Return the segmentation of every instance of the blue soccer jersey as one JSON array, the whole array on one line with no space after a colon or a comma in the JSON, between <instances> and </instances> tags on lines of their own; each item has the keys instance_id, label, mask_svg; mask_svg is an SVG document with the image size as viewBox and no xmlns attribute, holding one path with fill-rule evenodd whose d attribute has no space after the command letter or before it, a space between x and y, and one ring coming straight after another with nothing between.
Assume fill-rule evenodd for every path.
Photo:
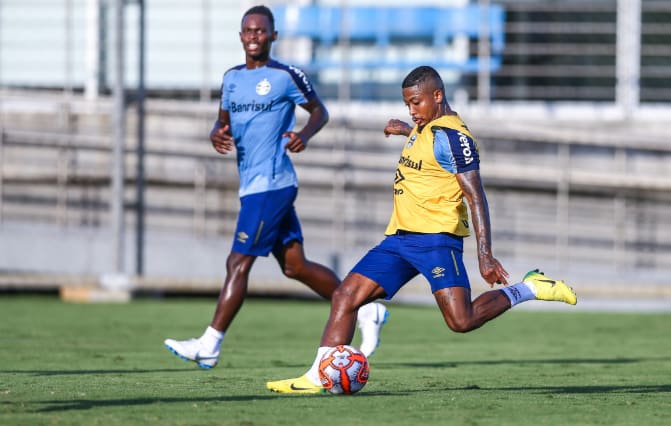
<instances>
[{"instance_id":1,"label":"blue soccer jersey","mask_svg":"<svg viewBox=\"0 0 671 426\"><path fill-rule=\"evenodd\" d=\"M233 68L224 73L221 100L221 109L229 111L232 136L235 141L240 182L239 191L240 196L280 189L298 185L295 171L284 146L288 139L281 137L283 133L293 129L295 122L295 106L308 102L317 96L312 85L302 70L271 60L266 66L255 69L247 69L244 64Z\"/></svg>"}]
</instances>

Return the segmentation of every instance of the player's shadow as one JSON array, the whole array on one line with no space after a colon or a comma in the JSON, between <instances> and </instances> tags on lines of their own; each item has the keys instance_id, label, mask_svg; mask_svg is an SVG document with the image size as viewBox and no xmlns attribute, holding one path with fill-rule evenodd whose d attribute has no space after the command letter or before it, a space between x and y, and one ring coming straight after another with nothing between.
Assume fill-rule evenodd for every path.
<instances>
[{"instance_id":1,"label":"player's shadow","mask_svg":"<svg viewBox=\"0 0 671 426\"><path fill-rule=\"evenodd\" d=\"M605 393L614 394L646 394L667 393L671 392L671 384L663 384L661 385L600 385L578 386L542 386L482 387L475 385L460 387L433 388L422 390L427 392L444 391L474 391L497 392L522 391L542 395L573 394L601 394Z\"/></svg>"},{"instance_id":2,"label":"player's shadow","mask_svg":"<svg viewBox=\"0 0 671 426\"><path fill-rule=\"evenodd\" d=\"M0 370L0 374L22 374L36 376L54 376L77 375L94 375L117 374L126 374L130 373L135 374L153 373L170 372L199 371L199 369L185 367L183 368L153 369L99 369L83 370L79 369L75 370Z\"/></svg>"},{"instance_id":3,"label":"player's shadow","mask_svg":"<svg viewBox=\"0 0 671 426\"><path fill-rule=\"evenodd\" d=\"M377 367L391 368L404 367L417 368L415 367L428 368L456 368L462 366L478 366L482 365L486 366L499 365L538 365L551 364L558 365L581 364L629 364L653 361L670 361L671 357L648 357L628 358L565 358L543 359L503 359L481 360L464 360L466 361L453 360L442 362L376 362L371 359L371 364Z\"/></svg>"},{"instance_id":4,"label":"player's shadow","mask_svg":"<svg viewBox=\"0 0 671 426\"><path fill-rule=\"evenodd\" d=\"M645 362L663 362L670 361L671 357L645 357L635 358L627 357L625 358L567 358L545 359L509 359L453 361L439 362L380 362L375 364L376 368L446 368L455 368L467 366L518 365L564 365L597 364L616 365L633 364ZM452 391L481 391L485 392L518 391L532 392L538 394L581 394L604 393L639 394L666 392L671 392L671 384L663 384L659 385L615 385L611 386L605 385L583 386L532 386L510 387L481 387L477 385L472 385L461 387L433 387L424 389L419 392Z\"/></svg>"},{"instance_id":5,"label":"player's shadow","mask_svg":"<svg viewBox=\"0 0 671 426\"><path fill-rule=\"evenodd\" d=\"M192 403L196 404L213 403L242 402L250 401L269 400L283 397L282 395L276 394L263 395L256 394L252 395L223 396L213 397L175 398L154 397L100 400L82 399L57 400L37 401L33 404L48 406L31 411L35 413L42 413L59 412L75 410L87 410L99 408L118 407L126 407L150 405L160 403L164 404L179 403Z\"/></svg>"}]
</instances>

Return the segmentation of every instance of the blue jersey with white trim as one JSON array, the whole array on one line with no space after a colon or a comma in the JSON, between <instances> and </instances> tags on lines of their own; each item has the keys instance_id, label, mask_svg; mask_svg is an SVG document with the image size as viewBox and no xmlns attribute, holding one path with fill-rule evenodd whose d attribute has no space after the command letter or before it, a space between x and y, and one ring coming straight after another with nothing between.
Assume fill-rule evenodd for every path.
<instances>
[{"instance_id":1,"label":"blue jersey with white trim","mask_svg":"<svg viewBox=\"0 0 671 426\"><path fill-rule=\"evenodd\" d=\"M296 174L290 159L284 147L288 140L281 135L293 129L295 122L295 107L308 102L316 97L316 93L303 70L271 60L266 66L255 69L247 69L244 64L230 69L224 75L221 93L221 108L229 112L231 132L235 142L240 183L239 192L240 196L274 190L298 185Z\"/></svg>"}]
</instances>

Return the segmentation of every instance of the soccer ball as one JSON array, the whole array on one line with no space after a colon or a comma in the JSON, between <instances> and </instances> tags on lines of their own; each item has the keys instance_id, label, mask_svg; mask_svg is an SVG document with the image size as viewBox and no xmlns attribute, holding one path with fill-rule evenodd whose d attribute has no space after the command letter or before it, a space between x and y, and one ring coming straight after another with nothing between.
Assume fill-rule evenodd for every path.
<instances>
[{"instance_id":1,"label":"soccer ball","mask_svg":"<svg viewBox=\"0 0 671 426\"><path fill-rule=\"evenodd\" d=\"M369 371L369 364L365 355L357 349L348 345L339 345L328 350L321 359L319 367L319 375L322 386L328 391L334 394L354 394L363 388L368 381Z\"/></svg>"}]
</instances>

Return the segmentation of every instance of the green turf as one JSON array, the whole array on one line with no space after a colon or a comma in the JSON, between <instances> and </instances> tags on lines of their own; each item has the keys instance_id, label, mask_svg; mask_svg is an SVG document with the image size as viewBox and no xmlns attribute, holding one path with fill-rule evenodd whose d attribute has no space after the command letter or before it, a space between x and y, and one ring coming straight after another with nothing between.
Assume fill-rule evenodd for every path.
<instances>
[{"instance_id":1,"label":"green turf","mask_svg":"<svg viewBox=\"0 0 671 426\"><path fill-rule=\"evenodd\" d=\"M0 296L0 423L4 425L68 424L91 425L163 424L202 425L429 425L671 425L671 314L622 314L513 311L472 333L458 334L448 331L435 307L391 306L391 318L383 332L383 345L371 360L370 383L355 396L289 396L270 393L263 387L266 381L300 375L310 363L327 314L328 305L321 302L250 299L245 304L225 342L219 367L204 371L171 355L162 345L164 337L185 338L199 334L210 320L215 299L141 300L126 304L66 304L53 297Z\"/></svg>"}]
</instances>

